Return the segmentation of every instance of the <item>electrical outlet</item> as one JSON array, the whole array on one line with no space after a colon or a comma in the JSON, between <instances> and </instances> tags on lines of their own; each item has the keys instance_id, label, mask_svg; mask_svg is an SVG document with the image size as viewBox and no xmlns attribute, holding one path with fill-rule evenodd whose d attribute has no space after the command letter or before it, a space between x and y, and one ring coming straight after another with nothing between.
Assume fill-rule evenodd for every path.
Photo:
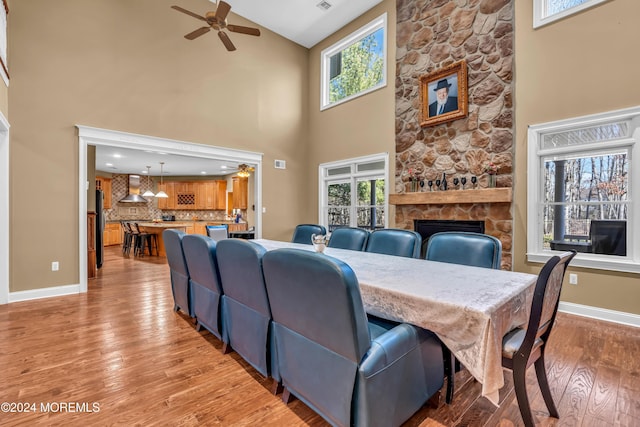
<instances>
[{"instance_id":1,"label":"electrical outlet","mask_svg":"<svg viewBox=\"0 0 640 427\"><path fill-rule=\"evenodd\" d=\"M55 261L51 263L51 270L54 271L58 271L59 269L59 262Z\"/></svg>"},{"instance_id":2,"label":"electrical outlet","mask_svg":"<svg viewBox=\"0 0 640 427\"><path fill-rule=\"evenodd\" d=\"M569 284L576 285L578 284L578 275L573 273L572 273L570 274L569 275Z\"/></svg>"}]
</instances>

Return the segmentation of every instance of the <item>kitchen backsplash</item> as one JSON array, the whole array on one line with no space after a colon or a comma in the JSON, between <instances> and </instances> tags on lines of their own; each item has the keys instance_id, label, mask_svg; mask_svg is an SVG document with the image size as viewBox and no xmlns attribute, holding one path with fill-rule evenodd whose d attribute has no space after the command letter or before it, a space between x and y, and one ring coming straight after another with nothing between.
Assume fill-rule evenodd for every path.
<instances>
[{"instance_id":1,"label":"kitchen backsplash","mask_svg":"<svg viewBox=\"0 0 640 427\"><path fill-rule=\"evenodd\" d=\"M175 215L176 220L189 220L193 219L208 220L227 220L226 212L222 210L206 210L202 211L188 210L161 210L157 208L157 200L152 197L147 198L149 203L120 203L119 201L127 195L128 189L128 175L113 174L112 179L112 209L105 209L105 217L107 221L131 220L140 220L159 219L164 215ZM140 193L144 193L148 189L153 190L153 177L142 176L140 184ZM242 210L242 218L246 220L246 211Z\"/></svg>"}]
</instances>

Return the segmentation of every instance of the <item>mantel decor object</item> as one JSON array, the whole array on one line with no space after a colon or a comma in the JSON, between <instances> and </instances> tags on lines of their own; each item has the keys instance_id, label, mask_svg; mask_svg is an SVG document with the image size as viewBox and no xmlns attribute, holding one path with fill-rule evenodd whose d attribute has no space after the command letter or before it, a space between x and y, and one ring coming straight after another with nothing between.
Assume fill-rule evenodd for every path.
<instances>
[{"instance_id":1,"label":"mantel decor object","mask_svg":"<svg viewBox=\"0 0 640 427\"><path fill-rule=\"evenodd\" d=\"M445 123L468 116L468 95L467 66L466 61L462 60L429 74L420 77L421 113L420 125L424 127Z\"/></svg>"}]
</instances>

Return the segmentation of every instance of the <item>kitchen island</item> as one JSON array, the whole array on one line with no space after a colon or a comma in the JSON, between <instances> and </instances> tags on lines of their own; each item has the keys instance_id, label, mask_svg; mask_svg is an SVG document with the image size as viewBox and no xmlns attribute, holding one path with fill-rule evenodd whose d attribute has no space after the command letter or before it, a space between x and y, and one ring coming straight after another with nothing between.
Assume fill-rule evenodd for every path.
<instances>
[{"instance_id":1,"label":"kitchen island","mask_svg":"<svg viewBox=\"0 0 640 427\"><path fill-rule=\"evenodd\" d=\"M155 234L157 242L158 248L158 255L166 257L166 252L163 238L162 234L164 230L169 229L174 229L186 232L187 228L187 225L181 222L139 222L138 226L141 232L145 232L151 234Z\"/></svg>"},{"instance_id":2,"label":"kitchen island","mask_svg":"<svg viewBox=\"0 0 640 427\"><path fill-rule=\"evenodd\" d=\"M207 235L206 230L206 225L216 225L227 224L229 233L246 231L249 225L245 222L241 223L236 223L232 221L219 221L185 220L182 221L148 222L137 222L141 232L146 232L151 234L155 234L158 244L158 256L166 256L162 233L166 229L175 229L180 230L188 234L196 234Z\"/></svg>"}]
</instances>

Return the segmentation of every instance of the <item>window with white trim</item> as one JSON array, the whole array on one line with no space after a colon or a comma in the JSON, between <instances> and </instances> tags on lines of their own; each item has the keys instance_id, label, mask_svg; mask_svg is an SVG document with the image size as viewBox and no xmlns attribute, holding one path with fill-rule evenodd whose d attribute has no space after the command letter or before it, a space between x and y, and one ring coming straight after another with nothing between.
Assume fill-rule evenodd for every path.
<instances>
[{"instance_id":1,"label":"window with white trim","mask_svg":"<svg viewBox=\"0 0 640 427\"><path fill-rule=\"evenodd\" d=\"M388 176L387 172L388 154L381 154L322 164L319 167L319 205L320 209L319 220L330 232L337 228L346 226L363 228L370 230L388 227L387 207L388 203Z\"/></svg>"},{"instance_id":2,"label":"window with white trim","mask_svg":"<svg viewBox=\"0 0 640 427\"><path fill-rule=\"evenodd\" d=\"M533 0L534 18L533 27L537 28L563 18L577 13L591 7L609 0Z\"/></svg>"},{"instance_id":3,"label":"window with white trim","mask_svg":"<svg viewBox=\"0 0 640 427\"><path fill-rule=\"evenodd\" d=\"M543 262L555 253L573 249L579 253L571 264L578 266L620 271L640 272L640 228L637 224L640 212L640 107L539 125L530 126L528 136L528 223L527 249L529 261Z\"/></svg>"},{"instance_id":4,"label":"window with white trim","mask_svg":"<svg viewBox=\"0 0 640 427\"><path fill-rule=\"evenodd\" d=\"M334 106L386 86L386 64L387 14L385 13L368 24L321 52L321 110Z\"/></svg>"},{"instance_id":5,"label":"window with white trim","mask_svg":"<svg viewBox=\"0 0 640 427\"><path fill-rule=\"evenodd\" d=\"M7 16L9 11L8 6L6 0L2 0L2 4L0 6L0 75L4 81L7 86L9 85L9 77L7 63Z\"/></svg>"}]
</instances>

